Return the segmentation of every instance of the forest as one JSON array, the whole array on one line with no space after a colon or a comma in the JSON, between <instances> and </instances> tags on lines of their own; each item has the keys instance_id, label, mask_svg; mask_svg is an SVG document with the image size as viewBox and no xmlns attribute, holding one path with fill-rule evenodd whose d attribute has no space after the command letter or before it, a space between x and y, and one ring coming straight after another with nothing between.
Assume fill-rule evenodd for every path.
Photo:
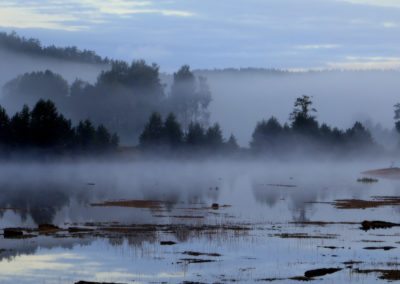
<instances>
[{"instance_id":1,"label":"forest","mask_svg":"<svg viewBox=\"0 0 400 284\"><path fill-rule=\"evenodd\" d=\"M208 108L211 101L211 92L204 77L196 77L187 65L183 66L174 74L173 82L169 94L165 90L165 86L161 83L159 69L156 64L149 65L145 61L141 60L128 64L122 61L114 61L110 70L101 72L95 84L91 84L77 78L71 85L60 75L49 70L26 73L6 83L2 90L3 96L0 102L6 109L16 110L24 104L32 107L38 99L51 99L63 113L74 121L84 120L89 118L98 124L102 124L111 130L118 133L125 144L135 144L138 140L139 135L146 122L152 112L158 112L164 115L174 112L185 131L192 120L208 125L210 114Z\"/></svg>"},{"instance_id":2,"label":"forest","mask_svg":"<svg viewBox=\"0 0 400 284\"><path fill-rule=\"evenodd\" d=\"M149 64L142 60L135 60L130 63L123 61L103 59L91 51L81 51L74 47L59 48L52 46L43 48L39 40L26 39L15 34L0 33L0 46L19 52L88 63L106 63L111 67L100 72L95 83L90 83L79 78L70 83L60 75L50 70L27 72L7 82L3 87L0 101L2 114L1 143L4 149L43 148L62 151L79 150L91 152L100 152L105 149L115 149L119 144L135 148L144 153L169 153L186 155L190 153L215 154L249 153L253 155L290 155L296 153L316 153L322 152L335 153L382 152L383 148L372 136L370 131L359 121L349 128L344 130L321 123L316 118L317 111L313 106L312 96L304 95L296 99L288 121L281 124L275 116L260 121L254 126L249 146L240 147L233 132L227 139L218 122L210 125L212 93L206 77L209 73L238 75L243 74L258 74L278 76L292 74L283 70L253 68L204 70L192 71L188 65L184 65L172 75L168 88L161 78L163 75L158 64ZM400 131L400 105L396 104L395 109L396 128ZM38 125L41 108L48 113L43 115L53 121ZM9 118L6 111L17 112L13 117Z\"/></svg>"},{"instance_id":3,"label":"forest","mask_svg":"<svg viewBox=\"0 0 400 284\"><path fill-rule=\"evenodd\" d=\"M346 130L331 127L324 123L320 125L314 114L318 111L311 107L313 103L309 96L304 95L297 98L294 104L293 110L289 117L290 122L283 125L274 117L258 122L254 129L249 148L240 148L233 133L228 140L224 138L219 123L207 128L196 122L191 122L187 131L183 131L182 125L177 121L173 113L169 114L164 121L159 113L153 113L140 136L139 149L156 153L164 151L169 152L178 152L187 154L194 153L221 154L244 153L252 155L284 156L303 153L304 154L316 155L325 153L330 154L351 154L382 150L380 146L374 141L369 131L359 122L355 122L353 126ZM400 113L399 107L396 112Z\"/></svg>"},{"instance_id":4,"label":"forest","mask_svg":"<svg viewBox=\"0 0 400 284\"><path fill-rule=\"evenodd\" d=\"M116 150L119 143L119 139L117 134L112 134L102 125L95 126L90 120L80 121L77 126L72 126L71 120L67 119L59 112L52 101L40 99L31 111L27 105L23 106L22 110L9 117L5 109L0 106L0 150L3 157L16 152L33 152L53 154L101 154L110 153Z\"/></svg>"},{"instance_id":5,"label":"forest","mask_svg":"<svg viewBox=\"0 0 400 284\"><path fill-rule=\"evenodd\" d=\"M27 38L18 36L16 32L13 32L8 34L5 32L0 32L0 47L9 50L13 52L20 52L28 55L48 57L57 59L75 61L88 63L95 64L100 64L98 63L106 64L111 61L107 58L103 58L95 53L94 51L88 50L80 50L75 46L67 47L63 48L52 45L44 47L38 39L32 38L27 39Z\"/></svg>"}]
</instances>

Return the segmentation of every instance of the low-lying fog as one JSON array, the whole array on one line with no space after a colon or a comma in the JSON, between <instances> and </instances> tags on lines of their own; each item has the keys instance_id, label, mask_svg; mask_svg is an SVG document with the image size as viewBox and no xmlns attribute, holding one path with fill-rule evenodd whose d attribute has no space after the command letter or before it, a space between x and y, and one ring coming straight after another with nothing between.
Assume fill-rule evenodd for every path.
<instances>
[{"instance_id":1,"label":"low-lying fog","mask_svg":"<svg viewBox=\"0 0 400 284\"><path fill-rule=\"evenodd\" d=\"M3 237L0 255L1 280L10 283L76 283L80 280L120 283L134 281L181 283L185 281L213 283L222 278L242 283L251 283L273 279L284 281L318 268L337 267L337 273L322 279L333 283L376 283L378 276L371 269L383 269L376 272L397 271L398 248L398 206L391 206L391 201L399 205L400 180L380 179L370 183L356 181L362 176L361 171L389 166L388 161L308 162L303 160L289 162L278 162L211 160L194 162L170 161L124 163L19 163L0 164L0 185L3 193L0 197L0 227L24 231L20 237ZM397 223L396 227L365 231L360 226L364 220L380 220ZM341 208L338 204L347 204L356 204L355 208ZM305 281L311 279L302 277L291 280ZM245 267L251 267L251 273L243 272ZM370 207L356 207L360 203ZM350 260L355 265L346 265Z\"/></svg>"},{"instance_id":2,"label":"low-lying fog","mask_svg":"<svg viewBox=\"0 0 400 284\"><path fill-rule=\"evenodd\" d=\"M384 128L393 129L394 125L393 105L400 102L399 92L400 88L400 71L362 71L356 72L344 71L342 72L330 72L300 73L276 75L253 72L237 74L205 72L213 95L213 100L210 105L212 122L219 122L226 135L235 134L240 145L247 146L257 121L274 116L283 124L288 121L289 115L293 108L293 104L296 98L304 94L311 96L317 111L317 119L320 123L324 122L333 127L338 127L342 129L351 127L355 121L363 122L370 120L373 124L380 123Z\"/></svg>"},{"instance_id":3,"label":"low-lying fog","mask_svg":"<svg viewBox=\"0 0 400 284\"><path fill-rule=\"evenodd\" d=\"M231 71L233 70L213 71L194 71L195 74L207 77L212 94L212 101L210 105L212 123L219 122L226 138L234 134L241 146L247 147L257 122L264 119L274 116L283 124L287 122L295 100L304 94L312 97L317 113L317 119L320 123L324 122L333 127L344 129L351 127L356 120L364 123L368 120L373 127L378 123L383 127L392 130L394 126L393 113L393 105L400 102L399 92L400 88L400 71L333 71L311 72L271 72L259 70ZM26 72L50 70L61 75L70 83L77 78L93 83L101 71L110 67L109 65L93 64L81 64L61 60L36 57L0 50L0 57L2 62L0 66L0 86L21 74ZM169 95L172 78L172 74L162 74L161 79L165 84L165 93ZM380 134L375 136L376 140L380 139Z\"/></svg>"},{"instance_id":4,"label":"low-lying fog","mask_svg":"<svg viewBox=\"0 0 400 284\"><path fill-rule=\"evenodd\" d=\"M43 71L48 69L59 74L71 84L76 78L82 78L87 81L93 83L101 71L110 68L106 65L96 64L86 64L70 62L65 60L53 59L37 56L31 56L20 53L11 52L0 48L0 57L1 61L0 68L0 86L2 87L5 83L26 72Z\"/></svg>"},{"instance_id":5,"label":"low-lying fog","mask_svg":"<svg viewBox=\"0 0 400 284\"><path fill-rule=\"evenodd\" d=\"M0 210L1 216L0 226L4 227L18 224L32 226L43 223L51 223L62 224L66 222L89 221L93 218L103 221L114 218L124 222L150 222L151 216L121 216L118 210L113 213L99 209L89 209L91 203L115 200L158 200L171 203L172 207L182 204L204 204L209 207L212 203L233 205L234 210L243 210L249 217L254 215L253 211L244 207L255 202L271 206L280 200L281 193L290 193L291 199L286 201L293 206L294 214L308 206L305 202L310 202L333 195L332 200L342 195L363 194L355 179L361 176L362 171L389 166L390 161L358 162L306 162L302 160L291 162L275 162L210 160L201 162L168 161L123 163L24 163L6 163L0 166L0 183L3 193L0 199L0 208L14 208L21 219L10 218L9 211Z\"/></svg>"}]
</instances>

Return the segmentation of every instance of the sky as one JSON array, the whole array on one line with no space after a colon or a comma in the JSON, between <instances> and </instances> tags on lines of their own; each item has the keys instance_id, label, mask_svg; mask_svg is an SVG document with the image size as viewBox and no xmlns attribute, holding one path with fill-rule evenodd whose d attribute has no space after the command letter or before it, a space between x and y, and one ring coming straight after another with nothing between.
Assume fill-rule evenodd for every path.
<instances>
[{"instance_id":1,"label":"sky","mask_svg":"<svg viewBox=\"0 0 400 284\"><path fill-rule=\"evenodd\" d=\"M21 36L39 38L43 45L69 46L74 45L82 49L94 50L100 55L129 61L137 59L144 59L150 63L155 62L160 65L162 71L172 71L184 64L189 64L194 69L239 67L281 68L295 70L329 68L349 69L388 68L400 68L400 0L152 0L146 1L108 0L0 0L0 31L15 31Z\"/></svg>"}]
</instances>

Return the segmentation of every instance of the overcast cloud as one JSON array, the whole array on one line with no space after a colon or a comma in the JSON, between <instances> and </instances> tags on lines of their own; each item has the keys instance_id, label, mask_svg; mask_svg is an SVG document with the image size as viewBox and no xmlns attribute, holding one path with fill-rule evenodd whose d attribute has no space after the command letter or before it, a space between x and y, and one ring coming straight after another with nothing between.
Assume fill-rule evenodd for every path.
<instances>
[{"instance_id":1,"label":"overcast cloud","mask_svg":"<svg viewBox=\"0 0 400 284\"><path fill-rule=\"evenodd\" d=\"M186 63L195 68L254 67L291 68L295 69L310 68L396 68L400 67L399 53L400 49L400 1L396 0L220 0L168 0L146 1L104 0L71 0L67 1L51 0L0 1L0 29L8 32L14 30L23 36L40 38L44 45L53 44L62 46L71 45L95 50L101 55L119 59L129 60L143 58L151 62L159 62L163 71L171 71Z\"/></svg>"}]
</instances>

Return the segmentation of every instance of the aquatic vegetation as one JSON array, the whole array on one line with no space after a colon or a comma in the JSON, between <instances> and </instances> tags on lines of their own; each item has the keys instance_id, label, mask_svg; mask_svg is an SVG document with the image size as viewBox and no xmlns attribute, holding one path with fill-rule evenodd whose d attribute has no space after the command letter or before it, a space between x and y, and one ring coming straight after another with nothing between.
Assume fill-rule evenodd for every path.
<instances>
[{"instance_id":1,"label":"aquatic vegetation","mask_svg":"<svg viewBox=\"0 0 400 284\"><path fill-rule=\"evenodd\" d=\"M371 178L367 177L365 177L357 179L357 182L366 183L374 183L378 182L378 179Z\"/></svg>"}]
</instances>

